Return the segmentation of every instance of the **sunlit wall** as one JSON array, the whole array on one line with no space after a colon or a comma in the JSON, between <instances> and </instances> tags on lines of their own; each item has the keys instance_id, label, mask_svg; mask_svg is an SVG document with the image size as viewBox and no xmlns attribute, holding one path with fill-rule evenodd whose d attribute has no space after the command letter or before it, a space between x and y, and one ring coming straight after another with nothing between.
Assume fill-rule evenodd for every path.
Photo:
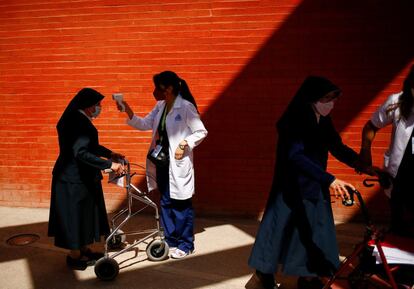
<instances>
[{"instance_id":1,"label":"sunlit wall","mask_svg":"<svg viewBox=\"0 0 414 289\"><path fill-rule=\"evenodd\" d=\"M410 19L414 6L413 1L389 1L378 6L376 1L332 1L314 0L292 1L206 1L202 0L154 1L23 1L0 1L0 205L11 206L49 207L51 173L58 151L55 125L68 102L81 87L93 87L107 96L103 102L103 114L94 122L99 131L101 144L125 154L132 162L144 164L151 133L134 131L125 124L125 116L118 112L110 96L114 92L122 92L137 114L146 115L155 103L152 94L152 75L163 70L173 70L186 80L196 98L201 114L209 133L207 139L195 150L196 188L195 204L198 214L215 214L257 216L262 212L272 179L276 144L275 123L303 79L310 74L324 75L340 86L344 93L334 112L335 123L345 142L358 151L361 128L376 108L390 93L399 91L408 67L413 62L414 50ZM359 185L363 177L332 159L328 169L339 177L355 183L371 202L380 216L386 216L387 201L376 188L368 190ZM125 191L105 183L104 188L108 209L116 209L125 198ZM379 134L374 144L374 161L379 166L389 138L389 128ZM347 220L356 212L357 208L344 208L335 202L334 207L338 219ZM144 188L142 170L134 181Z\"/></svg>"}]
</instances>

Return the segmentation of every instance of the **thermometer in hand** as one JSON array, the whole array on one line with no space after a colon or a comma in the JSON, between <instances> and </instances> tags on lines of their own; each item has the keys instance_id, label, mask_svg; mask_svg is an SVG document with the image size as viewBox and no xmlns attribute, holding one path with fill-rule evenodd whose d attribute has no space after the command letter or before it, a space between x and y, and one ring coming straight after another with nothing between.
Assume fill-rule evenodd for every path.
<instances>
[{"instance_id":1,"label":"thermometer in hand","mask_svg":"<svg viewBox=\"0 0 414 289\"><path fill-rule=\"evenodd\" d=\"M121 93L116 93L112 94L113 101L114 100L118 103L121 108L121 112L125 112L125 105L123 103L123 94Z\"/></svg>"}]
</instances>

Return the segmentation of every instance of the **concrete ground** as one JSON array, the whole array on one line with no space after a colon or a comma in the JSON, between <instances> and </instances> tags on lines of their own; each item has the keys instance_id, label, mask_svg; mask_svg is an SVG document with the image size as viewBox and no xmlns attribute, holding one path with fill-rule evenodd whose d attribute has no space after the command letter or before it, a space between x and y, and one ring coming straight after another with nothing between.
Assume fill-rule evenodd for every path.
<instances>
[{"instance_id":1,"label":"concrete ground","mask_svg":"<svg viewBox=\"0 0 414 289\"><path fill-rule=\"evenodd\" d=\"M121 268L119 274L114 281L102 281L97 278L94 272L94 267L89 267L84 271L73 271L68 269L65 263L66 251L53 247L53 240L47 237L47 231L48 209L19 208L11 207L0 207L0 289L28 289L103 288L107 289L111 288L182 289L234 289L238 288L255 289L261 288L252 274L253 272L247 265L247 261L258 225L258 221L245 219L196 218L195 242L196 252L183 260L174 260L170 259L158 262L148 261L145 252L146 244L139 245L137 249L120 255L116 260ZM354 245L362 239L364 227L362 224L337 224L337 231L341 255L348 255L352 250ZM141 214L128 221L125 231L141 229L151 229L156 227L151 215ZM33 243L23 246L17 246L9 245L7 241L11 236L28 233L40 235L40 239ZM296 278L277 275L278 279L283 285L283 289L291 289L296 288ZM339 283L332 288L348 288L343 284ZM98 243L95 248L102 249L104 244ZM133 242L131 237L126 241Z\"/></svg>"}]
</instances>

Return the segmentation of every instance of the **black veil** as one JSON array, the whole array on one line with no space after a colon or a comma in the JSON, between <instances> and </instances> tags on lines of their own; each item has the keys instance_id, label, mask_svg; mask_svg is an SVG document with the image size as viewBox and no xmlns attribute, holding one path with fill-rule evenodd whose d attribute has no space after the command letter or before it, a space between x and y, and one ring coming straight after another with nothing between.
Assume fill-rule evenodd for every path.
<instances>
[{"instance_id":1,"label":"black veil","mask_svg":"<svg viewBox=\"0 0 414 289\"><path fill-rule=\"evenodd\" d=\"M341 90L329 80L323 77L317 76L308 76L304 81L289 104L282 116L277 123L278 132L297 130L302 127L306 127L306 124L309 123L309 116L313 117L312 103L316 102L327 94L334 91L336 92L339 97Z\"/></svg>"},{"instance_id":2,"label":"black veil","mask_svg":"<svg viewBox=\"0 0 414 289\"><path fill-rule=\"evenodd\" d=\"M79 91L69 103L58 122L57 126L60 126L64 122L67 117L67 116L76 111L79 109L84 109L88 107L92 106L96 104L104 98L104 95L103 95L97 91L91 88L84 88Z\"/></svg>"}]
</instances>

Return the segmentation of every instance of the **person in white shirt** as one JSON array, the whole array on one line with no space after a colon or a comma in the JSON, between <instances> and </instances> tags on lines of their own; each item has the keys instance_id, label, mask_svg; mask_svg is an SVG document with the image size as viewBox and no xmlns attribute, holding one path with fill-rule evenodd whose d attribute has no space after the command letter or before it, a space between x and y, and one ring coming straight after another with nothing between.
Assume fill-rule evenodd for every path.
<instances>
[{"instance_id":1,"label":"person in white shirt","mask_svg":"<svg viewBox=\"0 0 414 289\"><path fill-rule=\"evenodd\" d=\"M402 235L414 235L414 194L411 180L412 180L414 168L414 66L413 64L404 82L402 91L398 93L390 95L386 101L380 106L363 128L362 135L360 157L360 163L367 168L372 166L371 145L378 130L388 125L392 124L392 129L390 145L384 156L383 170L388 174L392 181L390 186L384 190L387 195L390 199L391 221L390 228L392 232Z\"/></svg>"},{"instance_id":2,"label":"person in white shirt","mask_svg":"<svg viewBox=\"0 0 414 289\"><path fill-rule=\"evenodd\" d=\"M128 116L127 124L141 131L152 130L152 138L146 164L147 170L147 183L149 191L158 189L161 195L160 205L161 209L161 223L164 229L166 240L170 248L172 258L179 259L185 257L194 251L194 242L193 225L194 213L192 205L192 197L195 191L194 177L193 150L207 135L207 131L200 118L195 100L190 91L186 82L175 73L171 71L165 71L153 76L154 88L153 94L157 103L151 112L144 117L135 115L128 103L124 101L125 111ZM118 110L122 109L118 104Z\"/></svg>"}]
</instances>

